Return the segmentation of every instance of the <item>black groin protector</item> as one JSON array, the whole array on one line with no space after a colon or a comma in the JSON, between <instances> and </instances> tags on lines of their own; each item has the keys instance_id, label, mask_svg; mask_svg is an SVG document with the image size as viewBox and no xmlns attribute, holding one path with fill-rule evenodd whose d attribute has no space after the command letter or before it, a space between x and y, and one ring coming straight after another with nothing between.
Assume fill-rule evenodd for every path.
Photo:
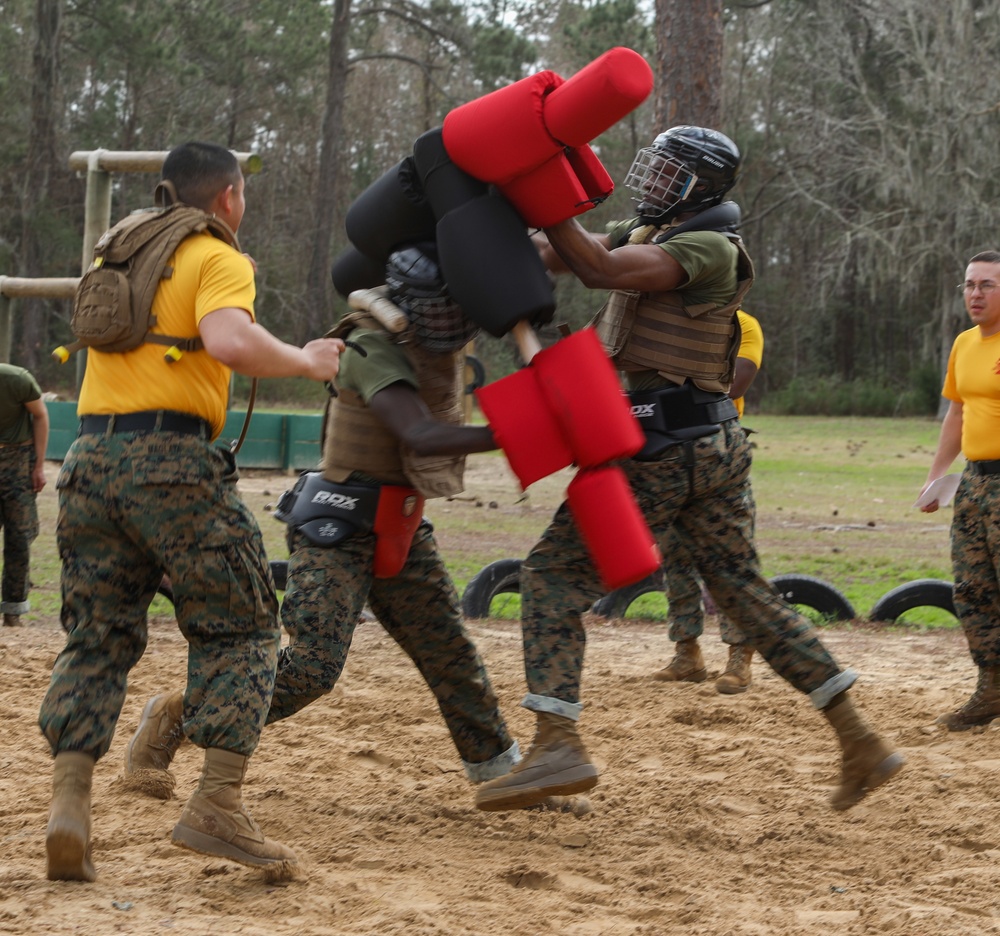
<instances>
[{"instance_id":1,"label":"black groin protector","mask_svg":"<svg viewBox=\"0 0 1000 936\"><path fill-rule=\"evenodd\" d=\"M310 541L319 546L332 546L357 533L367 533L372 530L380 494L379 486L334 483L326 480L319 471L302 473L293 488L281 497L274 515L278 519L304 534Z\"/></svg>"}]
</instances>

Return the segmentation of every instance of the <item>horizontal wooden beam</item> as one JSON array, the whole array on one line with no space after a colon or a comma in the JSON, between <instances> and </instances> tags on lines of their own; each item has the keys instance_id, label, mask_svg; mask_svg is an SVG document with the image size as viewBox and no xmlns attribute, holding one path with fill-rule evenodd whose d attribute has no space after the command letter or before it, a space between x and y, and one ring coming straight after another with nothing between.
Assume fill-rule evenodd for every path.
<instances>
[{"instance_id":1,"label":"horizontal wooden beam","mask_svg":"<svg viewBox=\"0 0 1000 936\"><path fill-rule=\"evenodd\" d=\"M77 151L70 154L69 161L69 168L78 171L86 171L92 168L112 172L159 172L168 153L167 151L115 151L97 150L95 151ZM234 152L244 173L251 174L259 172L262 167L262 160L259 154ZM97 165L92 166L92 160Z\"/></svg>"},{"instance_id":2,"label":"horizontal wooden beam","mask_svg":"<svg viewBox=\"0 0 1000 936\"><path fill-rule=\"evenodd\" d=\"M5 276L0 276L0 295L11 297L53 298L72 298L80 278L76 277L46 278L32 278Z\"/></svg>"}]
</instances>

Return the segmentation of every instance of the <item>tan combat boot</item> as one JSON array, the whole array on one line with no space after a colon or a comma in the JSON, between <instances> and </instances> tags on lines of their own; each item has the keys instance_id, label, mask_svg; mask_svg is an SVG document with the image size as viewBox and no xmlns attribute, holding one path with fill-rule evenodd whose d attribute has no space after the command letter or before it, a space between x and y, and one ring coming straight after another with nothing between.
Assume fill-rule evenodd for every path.
<instances>
[{"instance_id":1,"label":"tan combat boot","mask_svg":"<svg viewBox=\"0 0 1000 936\"><path fill-rule=\"evenodd\" d=\"M156 695L146 704L138 726L126 749L124 774L126 787L160 799L171 799L175 784L175 778L169 768L176 752L185 739L183 728L183 692Z\"/></svg>"},{"instance_id":2,"label":"tan combat boot","mask_svg":"<svg viewBox=\"0 0 1000 936\"><path fill-rule=\"evenodd\" d=\"M95 881L97 876L91 857L91 819L90 812L92 779L95 760L91 755L78 752L61 752L56 755L54 763L53 792L46 835L47 867L47 879L52 880Z\"/></svg>"},{"instance_id":3,"label":"tan combat boot","mask_svg":"<svg viewBox=\"0 0 1000 936\"><path fill-rule=\"evenodd\" d=\"M751 670L751 662L754 652L753 648L745 644L730 645L728 662L725 670L716 680L716 690L721 694L737 694L745 692L751 684L752 677Z\"/></svg>"},{"instance_id":4,"label":"tan combat boot","mask_svg":"<svg viewBox=\"0 0 1000 936\"><path fill-rule=\"evenodd\" d=\"M675 655L666 667L653 674L653 679L666 682L675 682L680 681L698 683L705 681L707 677L707 672L701 650L696 638L678 640L675 651Z\"/></svg>"},{"instance_id":5,"label":"tan combat boot","mask_svg":"<svg viewBox=\"0 0 1000 936\"><path fill-rule=\"evenodd\" d=\"M225 858L250 866L266 866L283 862L291 865L297 862L296 854L281 843L267 839L242 804L241 789L248 757L220 749L206 749L204 766L198 787L189 800L172 834L172 843L202 854Z\"/></svg>"},{"instance_id":6,"label":"tan combat boot","mask_svg":"<svg viewBox=\"0 0 1000 936\"><path fill-rule=\"evenodd\" d=\"M887 782L902 769L904 758L893 750L868 726L855 709L845 691L839 694L823 712L838 736L843 754L840 786L831 794L830 801L834 810L846 810L859 802L866 794Z\"/></svg>"},{"instance_id":7,"label":"tan combat boot","mask_svg":"<svg viewBox=\"0 0 1000 936\"><path fill-rule=\"evenodd\" d=\"M967 702L955 712L949 713L938 718L937 722L946 726L949 731L963 731L979 725L984 725L1000 717L1000 667L980 667L976 690Z\"/></svg>"},{"instance_id":8,"label":"tan combat boot","mask_svg":"<svg viewBox=\"0 0 1000 936\"><path fill-rule=\"evenodd\" d=\"M536 734L531 748L525 758L506 775L479 785L476 794L476 805L480 810L495 811L520 809L536 805L553 796L565 796L584 792L596 786L598 774L577 732L576 722L569 718L545 712L538 712Z\"/></svg>"}]
</instances>

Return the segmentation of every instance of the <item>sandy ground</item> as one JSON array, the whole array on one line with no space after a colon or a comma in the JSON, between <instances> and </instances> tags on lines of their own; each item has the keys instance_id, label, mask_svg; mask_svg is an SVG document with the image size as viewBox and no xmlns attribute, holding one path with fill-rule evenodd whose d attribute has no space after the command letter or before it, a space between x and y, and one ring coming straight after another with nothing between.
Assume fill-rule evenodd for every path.
<instances>
[{"instance_id":1,"label":"sandy ground","mask_svg":"<svg viewBox=\"0 0 1000 936\"><path fill-rule=\"evenodd\" d=\"M907 756L907 767L894 781L845 814L831 811L826 798L839 773L839 754L832 731L807 702L757 660L753 687L743 696L720 696L712 684L665 686L648 678L671 654L664 625L597 621L591 623L582 732L602 773L586 814L531 811L495 814L479 812L432 697L410 662L375 621L360 625L344 676L334 693L265 732L244 788L247 805L269 835L295 848L304 866L299 879L275 885L255 871L174 848L168 838L200 769L200 752L188 746L176 758L177 798L163 803L124 791L119 777L125 744L149 695L181 685L186 647L170 616L153 619L148 651L131 675L128 698L111 752L96 768L93 811L96 884L46 881L44 843L52 764L35 719L63 633L54 619L0 631L0 932L22 934L335 934L485 936L676 934L739 936L1000 934L1000 825L997 818L1000 723L953 736L934 724L935 717L967 698L975 678L962 637L954 633L889 633L862 628L828 630L825 638L838 659L863 673L854 696L874 724ZM486 659L513 732L525 747L530 743L534 717L518 706L524 690L519 630L512 622L474 621L468 624ZM710 668L718 673L725 656L714 626L703 641Z\"/></svg>"}]
</instances>

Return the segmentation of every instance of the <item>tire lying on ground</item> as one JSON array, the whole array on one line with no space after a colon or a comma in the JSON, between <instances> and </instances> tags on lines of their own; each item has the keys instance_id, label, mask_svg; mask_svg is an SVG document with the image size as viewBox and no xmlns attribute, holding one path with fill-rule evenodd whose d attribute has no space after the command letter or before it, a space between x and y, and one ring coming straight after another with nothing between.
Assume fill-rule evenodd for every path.
<instances>
[{"instance_id":1,"label":"tire lying on ground","mask_svg":"<svg viewBox=\"0 0 1000 936\"><path fill-rule=\"evenodd\" d=\"M846 597L833 586L817 578L804 575L786 574L773 577L771 581L789 604L806 606L829 618L836 620L849 620L855 617L855 610ZM648 593L664 591L666 586L662 568L639 582L614 591L595 602L592 609L595 614L610 618L623 618L628 608L636 599Z\"/></svg>"},{"instance_id":2,"label":"tire lying on ground","mask_svg":"<svg viewBox=\"0 0 1000 936\"><path fill-rule=\"evenodd\" d=\"M494 598L501 594L520 594L520 572L522 563L521 559L508 558L497 560L483 567L468 583L461 597L462 616L472 619L489 617L490 607Z\"/></svg>"},{"instance_id":3,"label":"tire lying on ground","mask_svg":"<svg viewBox=\"0 0 1000 936\"><path fill-rule=\"evenodd\" d=\"M657 592L661 593L665 591L666 583L662 567L636 583L615 590L607 594L594 603L591 610L594 614L608 618L620 618L624 617L630 605L636 600L646 594Z\"/></svg>"},{"instance_id":4,"label":"tire lying on ground","mask_svg":"<svg viewBox=\"0 0 1000 936\"><path fill-rule=\"evenodd\" d=\"M935 579L920 579L899 586L889 591L878 600L869 615L870 620L892 622L909 610L920 607L933 607L945 610L957 617L953 597L953 582Z\"/></svg>"},{"instance_id":5,"label":"tire lying on ground","mask_svg":"<svg viewBox=\"0 0 1000 936\"><path fill-rule=\"evenodd\" d=\"M850 620L856 617L855 609L847 598L836 588L823 580L808 575L785 574L772 577L770 581L788 604L805 606L832 620Z\"/></svg>"}]
</instances>

